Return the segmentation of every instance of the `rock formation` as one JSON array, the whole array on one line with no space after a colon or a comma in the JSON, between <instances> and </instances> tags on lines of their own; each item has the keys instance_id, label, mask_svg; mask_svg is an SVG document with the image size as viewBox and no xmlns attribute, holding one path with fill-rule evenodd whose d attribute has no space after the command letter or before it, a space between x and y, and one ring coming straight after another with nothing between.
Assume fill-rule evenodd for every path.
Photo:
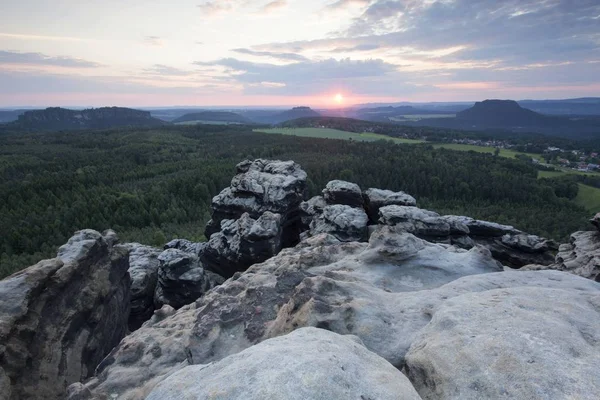
<instances>
[{"instance_id":1,"label":"rock formation","mask_svg":"<svg viewBox=\"0 0 600 400\"><path fill-rule=\"evenodd\" d=\"M284 336L267 340L213 364L188 366L168 377L151 392L146 400L178 400L184 398L208 399L215 397L231 400L251 400L278 399L295 400L318 399L337 399L420 400L420 397L405 376L382 358L367 350L357 337L341 336L323 329L303 328Z\"/></svg>"},{"instance_id":2,"label":"rock formation","mask_svg":"<svg viewBox=\"0 0 600 400\"><path fill-rule=\"evenodd\" d=\"M159 265L158 272L158 282L154 296L154 301L156 308L160 308L165 304L175 308L179 308L194 301L219 284L223 283L224 279L219 275L206 270L205 269L196 255L175 249L167 249L158 256Z\"/></svg>"},{"instance_id":3,"label":"rock formation","mask_svg":"<svg viewBox=\"0 0 600 400\"><path fill-rule=\"evenodd\" d=\"M91 230L78 231L64 246L59 249L57 258L44 261L6 278L0 282L0 397L13 400L62 398L68 385L85 379L92 375L96 367L126 333L130 304L130 278L127 272L129 266L127 249L114 244L117 238L112 231L102 234Z\"/></svg>"},{"instance_id":4,"label":"rock formation","mask_svg":"<svg viewBox=\"0 0 600 400\"><path fill-rule=\"evenodd\" d=\"M139 328L143 322L147 321L153 314L154 310L154 296L157 284L159 263L158 258L161 252L159 249L135 243L130 243L122 245L129 251L129 274L131 278L131 309L129 319L129 329L132 331Z\"/></svg>"},{"instance_id":5,"label":"rock formation","mask_svg":"<svg viewBox=\"0 0 600 400\"><path fill-rule=\"evenodd\" d=\"M356 185L341 181L330 183L321 195L303 202L306 174L293 162L258 160L242 162L230 187L213 199L213 221L207 243L194 243L181 239L169 242L163 252L137 244L118 245L115 233L80 232L60 251L58 259L46 261L0 282L0 393L12 393L9 398L60 398L66 391L69 400L209 398L213 396L231 399L294 398L419 399L542 398L546 399L595 398L600 390L600 291L598 259L600 231L574 233L571 244L562 245L554 262L554 243L508 226L461 216L445 216L415 207L414 199L405 193L370 189L362 193ZM141 327L124 337L131 291L136 318L159 307ZM47 391L39 390L50 378L53 384ZM149 293L153 293L156 305L148 304ZM133 284L129 288L128 266ZM512 270L534 261L522 270Z\"/></svg>"}]
</instances>

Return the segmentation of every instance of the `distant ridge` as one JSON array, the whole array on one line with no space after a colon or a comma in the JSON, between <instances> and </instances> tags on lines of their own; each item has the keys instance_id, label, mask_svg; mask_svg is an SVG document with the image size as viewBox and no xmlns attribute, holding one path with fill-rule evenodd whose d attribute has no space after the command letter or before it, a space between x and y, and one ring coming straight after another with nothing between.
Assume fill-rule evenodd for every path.
<instances>
[{"instance_id":1,"label":"distant ridge","mask_svg":"<svg viewBox=\"0 0 600 400\"><path fill-rule=\"evenodd\" d=\"M235 123L242 124L249 123L253 122L241 115L232 112L222 111L202 111L186 114L173 120L172 123L189 122L198 121Z\"/></svg>"},{"instance_id":2,"label":"distant ridge","mask_svg":"<svg viewBox=\"0 0 600 400\"><path fill-rule=\"evenodd\" d=\"M321 114L313 110L309 107L295 107L289 110L279 113L261 118L262 119L256 122L261 122L273 124L278 124L287 121L302 118L316 117L320 117Z\"/></svg>"},{"instance_id":3,"label":"distant ridge","mask_svg":"<svg viewBox=\"0 0 600 400\"><path fill-rule=\"evenodd\" d=\"M116 107L106 107L82 110L73 110L57 107L53 107L42 110L27 111L18 117L17 121L10 123L9 126L22 129L39 130L65 130L88 129L104 129L129 126L142 127L160 126L166 123L151 116L150 112L126 108Z\"/></svg>"},{"instance_id":4,"label":"distant ridge","mask_svg":"<svg viewBox=\"0 0 600 400\"><path fill-rule=\"evenodd\" d=\"M459 120L467 121L471 123L489 125L500 127L507 126L530 126L548 123L549 118L528 109L522 108L516 101L510 100L487 100L475 103L473 107L457 113L456 118Z\"/></svg>"}]
</instances>

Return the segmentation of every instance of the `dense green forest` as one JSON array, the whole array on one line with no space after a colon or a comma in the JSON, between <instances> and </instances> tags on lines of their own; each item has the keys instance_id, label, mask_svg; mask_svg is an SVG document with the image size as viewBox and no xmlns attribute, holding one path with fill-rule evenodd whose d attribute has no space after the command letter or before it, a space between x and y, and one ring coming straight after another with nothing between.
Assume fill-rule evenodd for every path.
<instances>
[{"instance_id":1,"label":"dense green forest","mask_svg":"<svg viewBox=\"0 0 600 400\"><path fill-rule=\"evenodd\" d=\"M136 241L159 246L177 236L201 241L205 222L210 218L210 199L230 183L236 164L244 159L265 158L292 159L300 163L308 173L310 195L318 194L328 181L336 178L354 181L364 188L375 187L406 191L416 197L420 206L443 213L459 214L511 224L526 231L564 241L571 232L586 227L587 211L571 202L578 187L562 180L536 179L537 170L527 162L480 153L436 149L427 145L395 145L387 141L368 143L255 133L245 126L198 125L200 126L34 134L0 134L0 224L3 230L0 240L0 277L55 254L56 247L64 243L77 229L115 229L123 241Z\"/></svg>"}]
</instances>

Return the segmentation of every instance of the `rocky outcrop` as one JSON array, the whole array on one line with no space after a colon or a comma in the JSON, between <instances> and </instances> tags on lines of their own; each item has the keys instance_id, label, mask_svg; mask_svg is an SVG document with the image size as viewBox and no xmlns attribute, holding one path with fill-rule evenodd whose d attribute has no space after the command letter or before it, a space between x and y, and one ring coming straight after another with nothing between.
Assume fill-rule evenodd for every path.
<instances>
[{"instance_id":1,"label":"rocky outcrop","mask_svg":"<svg viewBox=\"0 0 600 400\"><path fill-rule=\"evenodd\" d=\"M279 252L282 247L282 216L266 211L256 220L246 213L236 220L226 220L221 223L221 231L213 235L204 249L201 258L206 268L225 277L230 277L236 272L243 271L252 265L266 260Z\"/></svg>"},{"instance_id":2,"label":"rocky outcrop","mask_svg":"<svg viewBox=\"0 0 600 400\"><path fill-rule=\"evenodd\" d=\"M368 188L363 194L365 209L372 223L377 223L379 218L379 209L383 207L392 205L405 206L416 206L416 200L411 196L403 192L395 192L388 190L373 188Z\"/></svg>"},{"instance_id":3,"label":"rocky outcrop","mask_svg":"<svg viewBox=\"0 0 600 400\"><path fill-rule=\"evenodd\" d=\"M260 400L273 398L292 400L319 399L340 399L419 400L420 397L405 376L382 358L366 349L357 337L343 336L322 329L302 328L287 335L265 341L215 363L186 367L170 376L156 387L146 399L151 400L173 400L185 398L208 399L218 394L219 398L231 400Z\"/></svg>"},{"instance_id":4,"label":"rocky outcrop","mask_svg":"<svg viewBox=\"0 0 600 400\"><path fill-rule=\"evenodd\" d=\"M484 246L490 250L495 258L506 265L515 268L519 268L532 263L547 265L553 262L555 253L558 247L554 242L534 235L530 235L509 226L486 221L475 220L469 217L448 215L442 216L435 212L411 206L402 206L393 205L380 208L379 212L380 216L379 222L416 235L429 241L453 244L468 249L476 244Z\"/></svg>"},{"instance_id":5,"label":"rocky outcrop","mask_svg":"<svg viewBox=\"0 0 600 400\"><path fill-rule=\"evenodd\" d=\"M164 247L165 250L170 249L175 249L179 250L196 255L196 256L200 256L204 250L206 243L204 242L192 242L188 240L184 239L174 239L167 243Z\"/></svg>"},{"instance_id":6,"label":"rocky outcrop","mask_svg":"<svg viewBox=\"0 0 600 400\"><path fill-rule=\"evenodd\" d=\"M159 263L158 258L161 250L148 246L142 245L138 243L128 243L123 245L129 252L129 273L131 280L131 309L129 319L129 329L132 331L139 328L141 324L150 318L154 311L154 295L157 284Z\"/></svg>"},{"instance_id":7,"label":"rocky outcrop","mask_svg":"<svg viewBox=\"0 0 600 400\"><path fill-rule=\"evenodd\" d=\"M223 283L224 279L219 275L206 270L200 262L199 258L194 254L175 249L167 249L158 256L159 265L158 272L158 283L154 297L154 301L156 308L160 308L164 305L168 305L174 308L179 308L194 301L219 284Z\"/></svg>"},{"instance_id":8,"label":"rocky outcrop","mask_svg":"<svg viewBox=\"0 0 600 400\"><path fill-rule=\"evenodd\" d=\"M258 159L254 161L245 160L236 166L237 175L232 179L230 187L225 189L212 199L212 219L207 226L205 234L207 238L219 231L223 220L238 220L244 213L248 213L251 218L257 219L267 211L281 215L281 222L283 229L283 244L287 247L295 244L299 241L300 227L299 205L303 200L306 189L306 182L307 176L300 166L292 161L278 161Z\"/></svg>"},{"instance_id":9,"label":"rocky outcrop","mask_svg":"<svg viewBox=\"0 0 600 400\"><path fill-rule=\"evenodd\" d=\"M590 223L595 226L598 231L600 231L600 213L597 213L594 217L590 219Z\"/></svg>"},{"instance_id":10,"label":"rocky outcrop","mask_svg":"<svg viewBox=\"0 0 600 400\"><path fill-rule=\"evenodd\" d=\"M347 205L351 207L357 207L362 208L364 202L360 188L357 184L340 180L335 180L328 182L323 192L323 197L327 204L334 204Z\"/></svg>"},{"instance_id":11,"label":"rocky outcrop","mask_svg":"<svg viewBox=\"0 0 600 400\"><path fill-rule=\"evenodd\" d=\"M597 373L600 362L600 292L559 288L527 287L514 287L461 295L444 302L435 313L430 323L416 336L406 357L408 376L424 399L446 399L467 400L490 399L595 399L600 391L600 378Z\"/></svg>"},{"instance_id":12,"label":"rocky outcrop","mask_svg":"<svg viewBox=\"0 0 600 400\"><path fill-rule=\"evenodd\" d=\"M117 238L113 231L107 231L104 235L92 230L78 231L64 246L59 249L57 258L43 261L0 281L0 386L3 398L14 400L27 399L62 399L69 384L83 380L92 375L99 362L116 346L126 333L130 306L130 286L128 249L115 244Z\"/></svg>"},{"instance_id":13,"label":"rocky outcrop","mask_svg":"<svg viewBox=\"0 0 600 400\"><path fill-rule=\"evenodd\" d=\"M365 241L367 238L367 227L368 219L366 213L360 208L354 208L348 205L337 205L329 205L324 208L321 213L316 215L310 224L310 235L313 236L322 233L327 233L332 235L342 241Z\"/></svg>"},{"instance_id":14,"label":"rocky outcrop","mask_svg":"<svg viewBox=\"0 0 600 400\"><path fill-rule=\"evenodd\" d=\"M322 196L315 196L310 199L301 203L300 206L300 212L302 231L310 231L310 223L318 216L322 213L327 204Z\"/></svg>"}]
</instances>

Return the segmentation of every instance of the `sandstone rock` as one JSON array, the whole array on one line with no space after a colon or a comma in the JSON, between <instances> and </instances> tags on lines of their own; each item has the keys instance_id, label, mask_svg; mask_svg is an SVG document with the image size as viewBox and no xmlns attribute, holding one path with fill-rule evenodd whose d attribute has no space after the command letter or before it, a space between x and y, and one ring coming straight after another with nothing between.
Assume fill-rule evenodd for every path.
<instances>
[{"instance_id":1,"label":"sandstone rock","mask_svg":"<svg viewBox=\"0 0 600 400\"><path fill-rule=\"evenodd\" d=\"M347 205L353 207L358 207L362 208L363 202L362 192L360 188L357 184L340 180L335 180L328 182L323 192L323 196L327 204L334 205L334 204Z\"/></svg>"},{"instance_id":2,"label":"sandstone rock","mask_svg":"<svg viewBox=\"0 0 600 400\"><path fill-rule=\"evenodd\" d=\"M10 393L11 400L30 399L56 399L65 396L67 385L90 377L96 366L126 334L130 303L130 278L127 272L129 267L127 248L113 244L118 240L113 231L107 231L104 236L93 230L84 230L76 233L68 242L59 249L57 258L43 261L0 281L0 378L0 387L3 395Z\"/></svg>"},{"instance_id":3,"label":"sandstone rock","mask_svg":"<svg viewBox=\"0 0 600 400\"><path fill-rule=\"evenodd\" d=\"M299 165L291 161L276 161L259 159L252 162L247 160L237 165L237 175L232 179L231 186L213 198L212 203L213 212L211 221L207 227L206 236L208 238L218 231L223 220L235 220L241 217L244 213L248 213L251 218L256 219L267 211L282 215L283 237L284 246L297 244L300 231L299 208L306 190L306 174Z\"/></svg>"},{"instance_id":4,"label":"sandstone rock","mask_svg":"<svg viewBox=\"0 0 600 400\"><path fill-rule=\"evenodd\" d=\"M253 264L262 262L278 253L282 247L282 233L281 216L267 211L255 220L247 213L243 214L238 220L226 220L222 222L221 231L211 237L202 254L201 259L206 268L226 278L230 277L236 272L243 271Z\"/></svg>"},{"instance_id":5,"label":"sandstone rock","mask_svg":"<svg viewBox=\"0 0 600 400\"><path fill-rule=\"evenodd\" d=\"M184 239L175 239L165 244L164 249L176 249L193 254L199 256L203 251L206 244L205 242L200 243L196 242L192 242L188 240Z\"/></svg>"},{"instance_id":6,"label":"sandstone rock","mask_svg":"<svg viewBox=\"0 0 600 400\"><path fill-rule=\"evenodd\" d=\"M450 223L459 223L467 226L469 233L472 237L476 237L480 236L485 237L500 237L507 234L518 234L522 232L509 225L504 225L492 222L479 220L464 216L447 215L442 217L445 220Z\"/></svg>"},{"instance_id":7,"label":"sandstone rock","mask_svg":"<svg viewBox=\"0 0 600 400\"><path fill-rule=\"evenodd\" d=\"M312 220L322 213L327 204L322 196L315 196L310 199L301 203L299 207L300 208L300 212L302 227L302 231L306 231L310 229L310 224Z\"/></svg>"},{"instance_id":8,"label":"sandstone rock","mask_svg":"<svg viewBox=\"0 0 600 400\"><path fill-rule=\"evenodd\" d=\"M554 269L571 273L600 282L600 232L594 231L580 231L571 235L570 239L570 243L561 245L556 256L555 262L549 265L541 265L537 264L524 266L523 270L533 270Z\"/></svg>"},{"instance_id":9,"label":"sandstone rock","mask_svg":"<svg viewBox=\"0 0 600 400\"><path fill-rule=\"evenodd\" d=\"M129 329L132 331L139 328L141 324L150 318L154 311L154 295L157 283L159 262L158 257L162 250L136 243L128 243L123 245L129 252L129 273L131 280L131 309L129 319Z\"/></svg>"},{"instance_id":10,"label":"sandstone rock","mask_svg":"<svg viewBox=\"0 0 600 400\"><path fill-rule=\"evenodd\" d=\"M367 231L368 218L363 209L353 207L346 205L329 205L324 208L321 214L317 215L312 221L310 225L310 234L314 236L321 233L327 233L332 235L342 241L365 241L367 238L368 229Z\"/></svg>"},{"instance_id":11,"label":"sandstone rock","mask_svg":"<svg viewBox=\"0 0 600 400\"><path fill-rule=\"evenodd\" d=\"M454 399L458 400L495 399L596 399L600 390L600 291L587 292L559 289L525 287L500 289L461 295L447 301L437 310L431 321L419 334L406 357L408 376L424 399Z\"/></svg>"},{"instance_id":12,"label":"sandstone rock","mask_svg":"<svg viewBox=\"0 0 600 400\"><path fill-rule=\"evenodd\" d=\"M221 276L206 270L200 262L198 257L190 253L175 249L167 249L158 256L158 260L160 264L158 271L158 284L156 289L154 301L157 308L167 304L175 308L179 308L194 301L199 298L214 287L224 282L224 280Z\"/></svg>"},{"instance_id":13,"label":"sandstone rock","mask_svg":"<svg viewBox=\"0 0 600 400\"><path fill-rule=\"evenodd\" d=\"M391 205L380 208L379 212L380 216L380 222L384 224L394 226L399 229L423 238L447 238L452 235L463 236L468 234L469 230L463 222L458 220L447 219L432 211L426 210L411 206L403 206Z\"/></svg>"},{"instance_id":14,"label":"sandstone rock","mask_svg":"<svg viewBox=\"0 0 600 400\"><path fill-rule=\"evenodd\" d=\"M267 340L213 364L189 366L175 373L159 384L148 396L146 400L172 400L184 398L208 399L214 396L230 400L260 400L273 398L294 400L317 399L373 399L416 400L420 398L406 377L386 361L365 348L356 337L342 336L322 329L302 328L284 336Z\"/></svg>"},{"instance_id":15,"label":"sandstone rock","mask_svg":"<svg viewBox=\"0 0 600 400\"><path fill-rule=\"evenodd\" d=\"M416 200L411 196L403 192L394 192L389 190L385 190L373 188L370 188L363 193L365 208L370 219L373 223L377 223L379 216L379 208L391 205L408 206L416 206Z\"/></svg>"}]
</instances>

